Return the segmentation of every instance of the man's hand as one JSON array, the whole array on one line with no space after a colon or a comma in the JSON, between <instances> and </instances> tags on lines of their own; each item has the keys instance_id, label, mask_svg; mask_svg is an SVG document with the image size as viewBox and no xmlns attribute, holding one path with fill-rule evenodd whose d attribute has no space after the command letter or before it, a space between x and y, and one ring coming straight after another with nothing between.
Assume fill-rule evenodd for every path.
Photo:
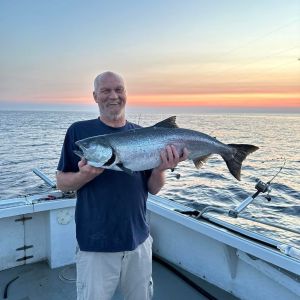
<instances>
[{"instance_id":1,"label":"man's hand","mask_svg":"<svg viewBox=\"0 0 300 300\"><path fill-rule=\"evenodd\" d=\"M188 151L185 147L182 154L180 157L174 145L168 145L165 150L161 152L161 164L156 168L154 168L148 181L148 191L152 194L157 194L164 185L165 183L165 176L164 171L168 169L174 169L177 165L178 163L187 159L188 157Z\"/></svg>"},{"instance_id":2,"label":"man's hand","mask_svg":"<svg viewBox=\"0 0 300 300\"><path fill-rule=\"evenodd\" d=\"M104 169L102 168L96 168L88 165L86 160L82 159L78 164L79 170L78 172L65 172L57 171L56 175L57 183L57 188L65 192L71 191L75 191L79 189L87 183L92 180L104 171Z\"/></svg>"},{"instance_id":3,"label":"man's hand","mask_svg":"<svg viewBox=\"0 0 300 300\"><path fill-rule=\"evenodd\" d=\"M168 169L173 169L177 166L179 162L186 160L188 157L188 151L185 147L183 150L183 152L181 156L180 157L174 145L168 145L165 150L161 152L160 157L161 155L161 163L156 169L159 171L164 171Z\"/></svg>"},{"instance_id":4,"label":"man's hand","mask_svg":"<svg viewBox=\"0 0 300 300\"><path fill-rule=\"evenodd\" d=\"M88 165L86 159L83 158L79 161L78 165L79 169L79 173L86 178L92 179L99 175L100 174L106 169L102 168L95 167Z\"/></svg>"}]
</instances>

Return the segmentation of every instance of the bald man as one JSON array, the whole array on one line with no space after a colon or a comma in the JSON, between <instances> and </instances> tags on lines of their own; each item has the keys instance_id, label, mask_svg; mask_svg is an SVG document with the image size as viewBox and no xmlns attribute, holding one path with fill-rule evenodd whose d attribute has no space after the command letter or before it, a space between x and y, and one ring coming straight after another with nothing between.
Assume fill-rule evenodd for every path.
<instances>
[{"instance_id":1,"label":"bald man","mask_svg":"<svg viewBox=\"0 0 300 300\"><path fill-rule=\"evenodd\" d=\"M62 149L60 160L57 169L57 187L63 191L77 191L77 198L75 218L76 226L76 236L79 248L76 256L77 278L77 300L107 300L111 299L119 283L125 299L132 300L144 300L151 299L153 291L152 278L152 239L149 233L149 226L146 221L146 204L148 192L156 195L165 183L165 170L173 168L181 161L187 159L187 152L180 158L174 146L170 145L161 154L161 165L153 170L136 172L132 175L117 171L93 167L87 164L84 159L80 160L73 152L78 149L74 142L82 139L98 135L122 132L141 127L133 123L127 121L125 115L125 108L127 100L125 85L123 78L118 74L111 72L104 72L97 76L94 82L94 88L93 97L99 108L100 116L95 119L77 122L71 125L67 131Z\"/></svg>"}]
</instances>

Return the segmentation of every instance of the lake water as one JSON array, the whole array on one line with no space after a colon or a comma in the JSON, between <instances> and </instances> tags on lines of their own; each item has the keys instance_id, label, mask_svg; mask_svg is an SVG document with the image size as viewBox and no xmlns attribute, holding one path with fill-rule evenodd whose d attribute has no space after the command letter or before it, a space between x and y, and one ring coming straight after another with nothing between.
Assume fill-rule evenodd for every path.
<instances>
[{"instance_id":1,"label":"lake water","mask_svg":"<svg viewBox=\"0 0 300 300\"><path fill-rule=\"evenodd\" d=\"M196 169L190 161L182 162L174 173L167 172L167 182L160 195L198 209L202 209L209 204L228 209L236 206L249 195L255 192L254 186L258 177L265 182L271 179L285 162L285 166L273 182L270 202L260 196L248 207L244 214L300 231L300 115L266 115L258 114L194 115L177 115L177 123L181 127L197 130L211 135L225 143L244 143L257 145L260 149L251 155L244 161L242 171L242 178L240 182L234 179L229 172L223 159L216 155L212 156L200 170ZM55 181L55 174L66 129L75 121L96 118L97 114L90 112L0 111L0 135L1 139L0 154L0 200L42 192L46 192L51 189L32 173L32 168L38 168ZM266 226L258 226L246 221L230 219L229 221L265 234L271 237L300 247L300 235L286 231L270 229ZM161 120L170 116L163 114L146 114L138 115L130 114L128 120L144 126L152 125ZM181 175L179 180L175 178L177 173Z\"/></svg>"}]
</instances>

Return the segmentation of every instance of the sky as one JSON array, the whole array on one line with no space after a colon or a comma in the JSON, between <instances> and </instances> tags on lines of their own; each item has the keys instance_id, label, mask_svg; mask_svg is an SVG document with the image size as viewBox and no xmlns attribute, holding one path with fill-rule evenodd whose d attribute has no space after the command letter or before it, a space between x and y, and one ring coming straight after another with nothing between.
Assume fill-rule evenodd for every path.
<instances>
[{"instance_id":1,"label":"sky","mask_svg":"<svg viewBox=\"0 0 300 300\"><path fill-rule=\"evenodd\" d=\"M300 0L197 0L107 1L45 0L33 1L0 0L0 109L53 109L80 110L95 107L92 95L94 78L103 71L110 70L122 74L127 84L129 110L146 111L182 111L186 112L223 111L286 112L300 113Z\"/></svg>"}]
</instances>

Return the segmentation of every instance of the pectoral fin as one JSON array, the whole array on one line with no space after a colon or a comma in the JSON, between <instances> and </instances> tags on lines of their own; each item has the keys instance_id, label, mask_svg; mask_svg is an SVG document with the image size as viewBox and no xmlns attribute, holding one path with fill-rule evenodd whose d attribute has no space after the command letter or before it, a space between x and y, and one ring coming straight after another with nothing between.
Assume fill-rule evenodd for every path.
<instances>
[{"instance_id":1,"label":"pectoral fin","mask_svg":"<svg viewBox=\"0 0 300 300\"><path fill-rule=\"evenodd\" d=\"M210 154L198 157L193 160L194 164L197 169L201 168L203 165L208 159L212 154L210 152Z\"/></svg>"},{"instance_id":2,"label":"pectoral fin","mask_svg":"<svg viewBox=\"0 0 300 300\"><path fill-rule=\"evenodd\" d=\"M124 167L123 163L119 163L115 165L118 166L121 170L130 175L133 175L134 173L135 172L131 170L125 167Z\"/></svg>"}]
</instances>

